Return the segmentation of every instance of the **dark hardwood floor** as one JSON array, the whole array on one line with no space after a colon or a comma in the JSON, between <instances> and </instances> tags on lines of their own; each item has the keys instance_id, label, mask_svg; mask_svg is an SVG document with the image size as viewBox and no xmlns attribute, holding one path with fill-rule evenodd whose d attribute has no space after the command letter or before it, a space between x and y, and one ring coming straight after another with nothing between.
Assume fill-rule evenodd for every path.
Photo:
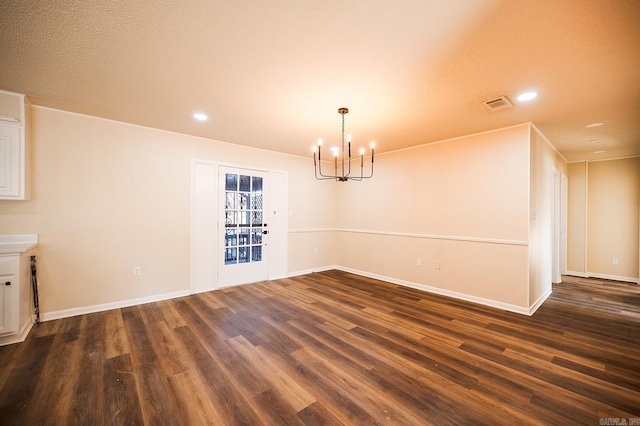
<instances>
[{"instance_id":1,"label":"dark hardwood floor","mask_svg":"<svg viewBox=\"0 0 640 426\"><path fill-rule=\"evenodd\" d=\"M601 418L626 420L640 417L640 287L634 284L566 277L534 316L527 317L337 271L242 286L171 300L42 323L35 327L25 342L0 348L0 425L70 425L325 424L459 424L572 424L599 425Z\"/></svg>"}]
</instances>

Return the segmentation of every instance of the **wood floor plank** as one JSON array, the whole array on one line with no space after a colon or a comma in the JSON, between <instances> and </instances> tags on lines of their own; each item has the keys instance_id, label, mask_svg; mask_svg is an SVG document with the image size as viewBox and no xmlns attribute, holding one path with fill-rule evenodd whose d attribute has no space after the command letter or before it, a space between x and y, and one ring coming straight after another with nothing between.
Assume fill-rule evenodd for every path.
<instances>
[{"instance_id":1,"label":"wood floor plank","mask_svg":"<svg viewBox=\"0 0 640 426\"><path fill-rule=\"evenodd\" d=\"M640 286L608 280L563 277L563 283L554 285L552 294L533 316L526 316L339 271L334 270L213 291L170 300L46 322L33 328L25 342L0 348L0 424L83 424L102 425L149 424L277 425L448 424L599 424L601 418L640 419Z\"/></svg>"},{"instance_id":2,"label":"wood floor plank","mask_svg":"<svg viewBox=\"0 0 640 426\"><path fill-rule=\"evenodd\" d=\"M0 424L15 424L20 423L21 416L30 416L29 411L24 409L29 405L35 390L40 383L40 376L49 355L51 346L55 337L54 335L49 335L28 340L15 363L15 366L11 368L11 372L0 392Z\"/></svg>"},{"instance_id":3,"label":"wood floor plank","mask_svg":"<svg viewBox=\"0 0 640 426\"><path fill-rule=\"evenodd\" d=\"M102 416L103 424L114 425L140 425L144 424L142 414L137 388L136 378L135 380L130 354L129 353L106 359L103 368L103 386L104 400Z\"/></svg>"},{"instance_id":4,"label":"wood floor plank","mask_svg":"<svg viewBox=\"0 0 640 426\"><path fill-rule=\"evenodd\" d=\"M184 344L186 351L192 361L194 369L202 379L204 384L211 388L213 397L212 404L226 424L261 424L260 417L255 411L254 407L249 403L254 393L250 391L243 391L238 384L242 380L229 375L206 348L206 343L197 336L187 325L176 329L176 333L180 336Z\"/></svg>"},{"instance_id":5,"label":"wood floor plank","mask_svg":"<svg viewBox=\"0 0 640 426\"><path fill-rule=\"evenodd\" d=\"M32 424L46 424L49 418L68 418L71 407L71 396L80 377L79 372L82 355L82 343L78 340L67 342L65 338L65 333L53 335L54 339L42 373L43 380L40 380L35 390L26 415Z\"/></svg>"},{"instance_id":6,"label":"wood floor plank","mask_svg":"<svg viewBox=\"0 0 640 426\"><path fill-rule=\"evenodd\" d=\"M128 344L128 340L126 336L122 315L120 310L114 310L112 311L108 311L106 315L105 326L106 327L105 334L105 358L110 358L129 353L130 351Z\"/></svg>"},{"instance_id":7,"label":"wood floor plank","mask_svg":"<svg viewBox=\"0 0 640 426\"><path fill-rule=\"evenodd\" d=\"M186 413L188 417L186 424L193 425L224 425L226 421L221 411L217 410L213 403L216 398L215 391L204 383L198 373L192 370L188 370L170 377L168 380L173 392L181 402L181 405L187 407Z\"/></svg>"},{"instance_id":8,"label":"wood floor plank","mask_svg":"<svg viewBox=\"0 0 640 426\"><path fill-rule=\"evenodd\" d=\"M300 411L315 402L315 398L309 394L285 373L281 370L262 352L241 335L228 340L228 342L233 349L249 363L254 366L263 374L263 378L270 383L270 390L275 392L292 407L295 412Z\"/></svg>"},{"instance_id":9,"label":"wood floor plank","mask_svg":"<svg viewBox=\"0 0 640 426\"><path fill-rule=\"evenodd\" d=\"M137 385L138 398L140 402L144 423L149 424L162 424L171 417L180 423L184 423L186 417L183 406L179 405L174 394L170 390L167 379L168 373L163 369L153 344L153 340L138 308L134 306L129 308L123 308L122 313L126 331L131 347L131 354L132 366Z\"/></svg>"}]
</instances>

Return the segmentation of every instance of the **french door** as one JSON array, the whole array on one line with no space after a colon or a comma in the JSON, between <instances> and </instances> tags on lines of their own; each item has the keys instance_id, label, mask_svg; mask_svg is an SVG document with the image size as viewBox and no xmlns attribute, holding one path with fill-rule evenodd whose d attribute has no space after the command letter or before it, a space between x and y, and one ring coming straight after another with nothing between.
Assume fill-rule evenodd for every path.
<instances>
[{"instance_id":1,"label":"french door","mask_svg":"<svg viewBox=\"0 0 640 426\"><path fill-rule=\"evenodd\" d=\"M218 247L218 285L222 287L261 281L268 279L268 225L267 221L268 179L268 173L255 170L226 167L220 166L218 180L219 184Z\"/></svg>"}]
</instances>

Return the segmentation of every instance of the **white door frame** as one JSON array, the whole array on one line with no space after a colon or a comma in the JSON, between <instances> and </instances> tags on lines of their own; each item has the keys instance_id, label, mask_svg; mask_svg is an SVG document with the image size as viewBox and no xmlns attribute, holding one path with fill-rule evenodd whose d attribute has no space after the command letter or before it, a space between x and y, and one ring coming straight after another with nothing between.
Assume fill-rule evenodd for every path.
<instances>
[{"instance_id":1,"label":"white door frame","mask_svg":"<svg viewBox=\"0 0 640 426\"><path fill-rule=\"evenodd\" d=\"M287 189L288 174L284 171L242 165L191 159L191 219L190 290L192 294L218 289L218 260L221 255L219 245L218 225L219 219L219 170L221 166L262 171L269 174L270 205L268 214L270 251L271 255L268 258L268 280L285 277L287 272L287 249L288 205Z\"/></svg>"},{"instance_id":2,"label":"white door frame","mask_svg":"<svg viewBox=\"0 0 640 426\"><path fill-rule=\"evenodd\" d=\"M560 272L562 276L567 274L567 243L568 235L567 231L568 217L568 177L564 173L560 172L560 231Z\"/></svg>"},{"instance_id":3,"label":"white door frame","mask_svg":"<svg viewBox=\"0 0 640 426\"><path fill-rule=\"evenodd\" d=\"M561 171L554 168L553 173L553 185L552 194L553 194L552 207L552 282L558 285L562 280L562 275L566 273L567 241L567 234L566 230L567 224L567 198L568 178Z\"/></svg>"}]
</instances>

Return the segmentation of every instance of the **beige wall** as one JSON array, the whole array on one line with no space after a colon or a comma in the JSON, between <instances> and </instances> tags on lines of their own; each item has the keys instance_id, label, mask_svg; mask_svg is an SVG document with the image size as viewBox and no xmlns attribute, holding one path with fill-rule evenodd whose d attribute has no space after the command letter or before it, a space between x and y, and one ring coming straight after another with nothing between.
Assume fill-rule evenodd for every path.
<instances>
[{"instance_id":1,"label":"beige wall","mask_svg":"<svg viewBox=\"0 0 640 426\"><path fill-rule=\"evenodd\" d=\"M192 158L287 171L289 179L289 227L298 230L330 227L335 195L330 185L315 185L311 159L282 154L38 107L33 109L33 190L31 202L0 201L0 234L38 233L40 240L40 278L41 309L43 313L147 297L188 290L190 283L190 170ZM319 233L291 234L289 245L289 271L316 268L335 263L327 252L326 236ZM142 276L132 277L132 266L141 266ZM320 256L300 256L312 252L315 247L323 248ZM312 186L315 196L308 196Z\"/></svg>"},{"instance_id":2,"label":"beige wall","mask_svg":"<svg viewBox=\"0 0 640 426\"><path fill-rule=\"evenodd\" d=\"M568 203L567 246L567 273L581 275L586 274L586 250L587 192L587 162L579 162L568 164Z\"/></svg>"},{"instance_id":3,"label":"beige wall","mask_svg":"<svg viewBox=\"0 0 640 426\"><path fill-rule=\"evenodd\" d=\"M43 313L112 303L190 290L190 171L192 158L288 172L288 273L293 274L321 269L335 265L497 305L527 310L537 294L529 289L530 183L531 129L527 124L377 156L375 179L362 182L317 182L312 175L312 159L293 156L38 107L33 108L33 194L31 202L0 201L0 234L37 233L40 237L40 279ZM132 277L133 265L142 267L141 277ZM547 158L548 150L542 143L542 158Z\"/></svg>"},{"instance_id":4,"label":"beige wall","mask_svg":"<svg viewBox=\"0 0 640 426\"><path fill-rule=\"evenodd\" d=\"M588 162L587 264L589 273L605 276L638 279L639 267L638 263L639 251L638 231L639 215L638 207L640 194L640 157L609 161ZM618 258L618 265L612 264L612 258Z\"/></svg>"},{"instance_id":5,"label":"beige wall","mask_svg":"<svg viewBox=\"0 0 640 426\"><path fill-rule=\"evenodd\" d=\"M340 184L337 204L341 212L338 217L337 261L340 266L386 277L513 306L528 308L527 252L529 188L529 126L525 125L479 134L383 155L376 162L376 177L369 181ZM423 265L416 265L418 257Z\"/></svg>"},{"instance_id":6,"label":"beige wall","mask_svg":"<svg viewBox=\"0 0 640 426\"><path fill-rule=\"evenodd\" d=\"M568 273L583 276L591 276L616 279L635 282L639 281L639 235L640 207L640 158L631 158L605 161L570 163L569 168L569 184ZM612 264L612 258L618 258L618 265Z\"/></svg>"}]
</instances>

